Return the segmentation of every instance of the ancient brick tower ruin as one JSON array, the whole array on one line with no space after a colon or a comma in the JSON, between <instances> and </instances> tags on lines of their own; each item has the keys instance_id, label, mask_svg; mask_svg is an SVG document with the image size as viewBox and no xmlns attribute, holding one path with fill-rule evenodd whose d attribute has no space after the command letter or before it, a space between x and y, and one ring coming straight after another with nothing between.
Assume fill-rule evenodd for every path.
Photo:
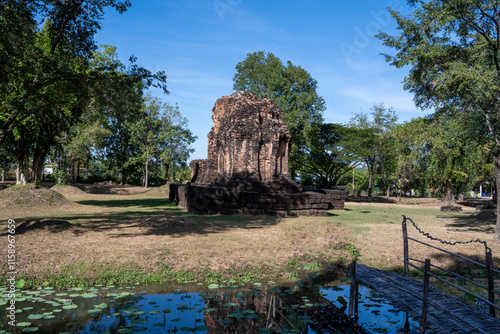
<instances>
[{"instance_id":1,"label":"ancient brick tower ruin","mask_svg":"<svg viewBox=\"0 0 500 334\"><path fill-rule=\"evenodd\" d=\"M203 160L194 160L190 163L192 180L188 185L170 185L170 199L190 212L206 214L261 214L285 216L308 215L326 215L328 209L344 209L345 192L340 190L318 190L305 192L290 178L288 168L288 158L291 141L290 131L283 121L282 113L274 102L269 99L258 100L253 93L241 91L218 99L213 109L213 126L208 136L208 158Z\"/></svg>"}]
</instances>

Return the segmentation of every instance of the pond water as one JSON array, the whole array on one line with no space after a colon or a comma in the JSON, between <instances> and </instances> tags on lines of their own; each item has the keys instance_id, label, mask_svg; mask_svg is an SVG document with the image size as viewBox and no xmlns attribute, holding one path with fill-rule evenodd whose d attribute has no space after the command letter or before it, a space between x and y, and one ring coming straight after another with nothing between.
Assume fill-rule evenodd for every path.
<instances>
[{"instance_id":1,"label":"pond water","mask_svg":"<svg viewBox=\"0 0 500 334\"><path fill-rule=\"evenodd\" d=\"M17 327L9 326L7 289L0 290L0 333L22 333L32 331L38 333L132 333L140 332L165 333L280 333L418 333L418 322L411 319L407 322L406 314L394 307L377 293L366 287L359 286L359 325L353 325L346 315L349 296L349 285L317 285L311 282L299 282L295 287L264 286L258 283L240 287L220 287L213 285L203 293L200 286L183 286L183 290L166 290L156 287L148 287L143 290L136 287L96 287L84 290L74 289L59 292L47 286L34 291L22 291L22 295L17 295L15 319Z\"/></svg>"}]
</instances>

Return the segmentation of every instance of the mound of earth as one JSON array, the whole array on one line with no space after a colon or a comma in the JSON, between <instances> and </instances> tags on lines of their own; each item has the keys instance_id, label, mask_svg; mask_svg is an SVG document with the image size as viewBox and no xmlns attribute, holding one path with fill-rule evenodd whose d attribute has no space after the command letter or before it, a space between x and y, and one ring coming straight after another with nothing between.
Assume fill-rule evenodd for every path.
<instances>
[{"instance_id":1,"label":"mound of earth","mask_svg":"<svg viewBox=\"0 0 500 334\"><path fill-rule=\"evenodd\" d=\"M16 229L16 234L22 234L34 230L38 230L47 228L50 232L55 233L74 227L74 225L67 221L61 220L29 220L19 225Z\"/></svg>"},{"instance_id":2,"label":"mound of earth","mask_svg":"<svg viewBox=\"0 0 500 334\"><path fill-rule=\"evenodd\" d=\"M56 206L68 204L69 202L61 193L48 189L30 184L26 185L15 185L0 191L0 208L6 208L14 206L30 207L35 206Z\"/></svg>"},{"instance_id":3,"label":"mound of earth","mask_svg":"<svg viewBox=\"0 0 500 334\"><path fill-rule=\"evenodd\" d=\"M96 194L131 195L135 194L142 193L148 190L148 189L141 187L137 186L125 185L117 185L110 182L108 183L105 182L97 184L75 184L75 186L87 193Z\"/></svg>"},{"instance_id":4,"label":"mound of earth","mask_svg":"<svg viewBox=\"0 0 500 334\"><path fill-rule=\"evenodd\" d=\"M69 185L56 185L50 188L50 189L59 193L63 195L72 195L85 194L85 192L79 188Z\"/></svg>"}]
</instances>

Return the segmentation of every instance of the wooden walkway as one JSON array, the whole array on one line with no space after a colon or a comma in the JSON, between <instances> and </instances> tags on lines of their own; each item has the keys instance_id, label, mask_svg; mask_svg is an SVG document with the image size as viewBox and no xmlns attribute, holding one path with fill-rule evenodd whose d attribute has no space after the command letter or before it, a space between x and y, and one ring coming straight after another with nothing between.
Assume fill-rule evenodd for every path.
<instances>
[{"instance_id":1,"label":"wooden walkway","mask_svg":"<svg viewBox=\"0 0 500 334\"><path fill-rule=\"evenodd\" d=\"M459 300L432 288L429 294L429 302L427 318L428 327L438 334L445 333L465 333L469 334L474 333L496 334L500 333L500 320L471 307ZM421 317L423 286L423 282L394 273L357 264L356 267L356 281L357 281L379 292L386 298L392 302L402 310L419 319ZM458 316L454 316L450 313L452 313Z\"/></svg>"}]
</instances>

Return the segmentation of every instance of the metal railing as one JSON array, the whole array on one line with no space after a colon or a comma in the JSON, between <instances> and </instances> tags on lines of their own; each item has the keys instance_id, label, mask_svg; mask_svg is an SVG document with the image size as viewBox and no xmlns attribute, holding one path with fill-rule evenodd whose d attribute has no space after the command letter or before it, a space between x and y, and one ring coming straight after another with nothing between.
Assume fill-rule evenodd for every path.
<instances>
[{"instance_id":1,"label":"metal railing","mask_svg":"<svg viewBox=\"0 0 500 334\"><path fill-rule=\"evenodd\" d=\"M439 239L434 237L420 229L411 219L403 215L402 230L403 228L404 254L404 272L405 276L409 276L409 268L410 266L424 273L424 290L423 294L422 317L420 330L422 334L426 330L427 309L429 302L428 296L430 276L473 297L489 306L489 314L494 317L496 316L496 310L500 310L500 305L495 304L495 295L500 295L500 291L494 289L494 279L495 273L500 275L500 271L494 268L493 261L492 250L488 246L486 242L478 239L474 240L450 242ZM459 274L432 264L430 259L421 260L413 258L409 256L409 240L455 257L473 264L481 268L485 269L487 285L481 284ZM460 245L474 243L479 243L484 245L485 255L485 262L484 264L455 253L446 250L408 236L407 220L416 228L416 230L427 238L445 245ZM438 269L453 277L461 279L469 283L487 291L487 299L480 296L465 288L452 283L446 279L436 275L431 272L431 267ZM415 263L425 265L421 267Z\"/></svg>"}]
</instances>

